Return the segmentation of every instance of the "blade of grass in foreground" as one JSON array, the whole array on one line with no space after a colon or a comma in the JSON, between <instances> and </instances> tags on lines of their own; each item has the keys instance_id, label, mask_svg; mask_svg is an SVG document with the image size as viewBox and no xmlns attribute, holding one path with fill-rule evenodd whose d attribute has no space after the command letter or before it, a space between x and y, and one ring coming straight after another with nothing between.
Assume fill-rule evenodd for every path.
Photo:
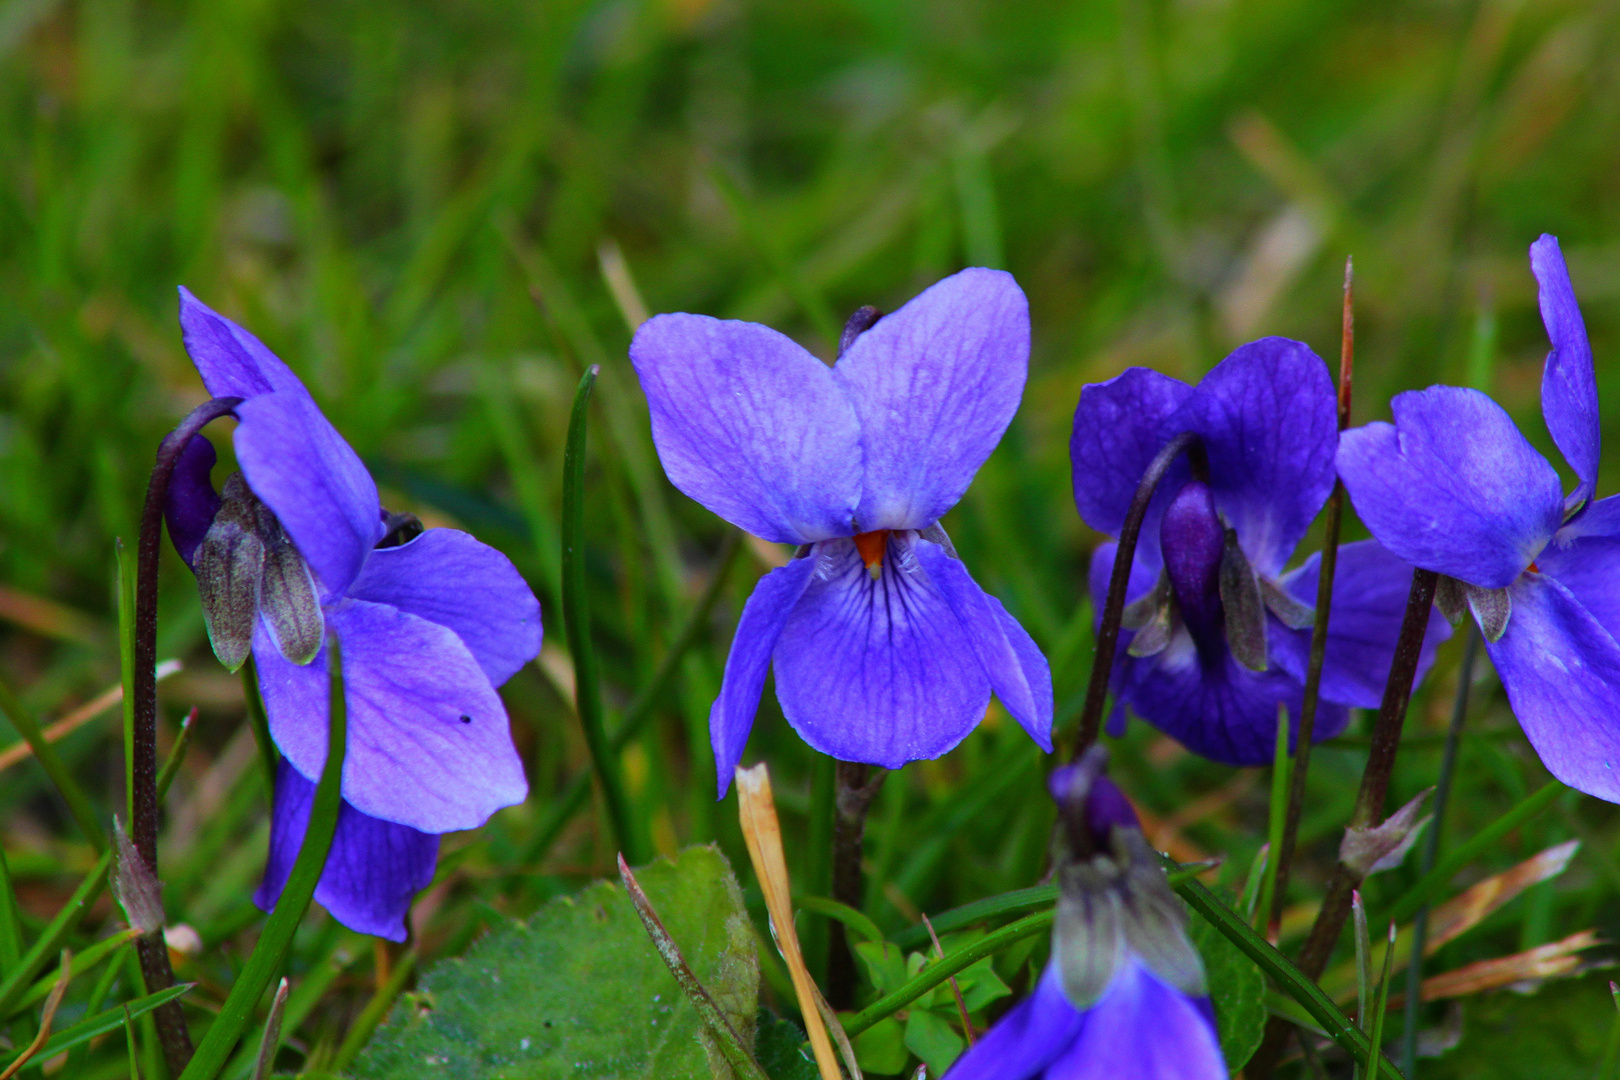
<instances>
[{"instance_id":1,"label":"blade of grass in foreground","mask_svg":"<svg viewBox=\"0 0 1620 1080\"><path fill-rule=\"evenodd\" d=\"M235 1045L251 1021L258 1002L283 963L294 934L310 904L331 847L341 801L341 774L346 751L347 726L340 644L334 634L327 642L330 690L327 756L314 797L302 846L279 899L251 956L239 975L219 1013L181 1076L181 1080L212 1080L224 1066Z\"/></svg>"},{"instance_id":2,"label":"blade of grass in foreground","mask_svg":"<svg viewBox=\"0 0 1620 1080\"><path fill-rule=\"evenodd\" d=\"M584 553L584 468L589 403L599 369L592 365L581 378L572 409L564 459L562 580L564 626L575 671L576 710L600 781L611 824L620 847L634 862L647 862L620 772L619 757L606 736L602 701L587 604Z\"/></svg>"},{"instance_id":3,"label":"blade of grass in foreground","mask_svg":"<svg viewBox=\"0 0 1620 1080\"><path fill-rule=\"evenodd\" d=\"M145 996L127 1004L104 1011L52 1035L37 1054L39 1060L44 1061L90 1040L117 1030L124 1025L126 1013L132 1018L140 1016L160 1006L177 999L190 990L194 984L187 983L177 985L155 994Z\"/></svg>"}]
</instances>

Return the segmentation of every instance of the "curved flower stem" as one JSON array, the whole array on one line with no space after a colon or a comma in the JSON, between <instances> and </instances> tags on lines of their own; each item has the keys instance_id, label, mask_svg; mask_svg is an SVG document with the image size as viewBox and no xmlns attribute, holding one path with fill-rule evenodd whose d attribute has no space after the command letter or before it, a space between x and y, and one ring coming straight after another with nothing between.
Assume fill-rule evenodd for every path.
<instances>
[{"instance_id":1,"label":"curved flower stem","mask_svg":"<svg viewBox=\"0 0 1620 1080\"><path fill-rule=\"evenodd\" d=\"M1291 860L1295 850L1317 713L1345 496L1344 484L1336 480L1326 508L1315 613L1286 814L1281 841L1274 853L1276 884L1268 917L1272 926L1279 926L1285 902ZM1341 352L1337 402L1337 428L1342 433L1349 425L1352 401L1354 341L1353 290L1353 262L1347 258L1343 294Z\"/></svg>"},{"instance_id":2,"label":"curved flower stem","mask_svg":"<svg viewBox=\"0 0 1620 1080\"><path fill-rule=\"evenodd\" d=\"M1459 670L1453 711L1448 728L1434 799L1432 817L1425 840L1421 872L1425 877L1432 872L1437 861L1445 812L1455 768L1461 729L1467 712L1472 675L1481 637L1472 620L1467 623L1465 652ZM1408 967L1401 1063L1403 1072L1409 1077L1414 1075L1418 1013L1420 1002L1422 964L1427 934L1428 908L1426 904L1418 910L1414 922L1410 962Z\"/></svg>"},{"instance_id":3,"label":"curved flower stem","mask_svg":"<svg viewBox=\"0 0 1620 1080\"><path fill-rule=\"evenodd\" d=\"M1120 533L1107 596L1097 636L1094 660L1076 736L1067 753L1059 754L1063 760L1075 760L1097 740L1125 602L1125 594L1143 521L1156 487L1180 453L1187 450L1190 456L1202 456L1202 438L1194 432L1182 432L1166 443L1146 469L1135 493Z\"/></svg>"},{"instance_id":4,"label":"curved flower stem","mask_svg":"<svg viewBox=\"0 0 1620 1080\"><path fill-rule=\"evenodd\" d=\"M156 733L157 713L155 676L159 551L168 486L182 450L208 423L230 413L243 400L238 397L218 397L194 408L160 444L146 493L138 539L134 613L132 735L129 775L132 786L131 832L136 849L151 871L157 874L158 774ZM156 1023L168 1070L178 1076L191 1057L192 1047L179 1004L171 1001L155 1010ZM175 984L166 946L159 937L143 938L137 945L144 982L149 993L157 993Z\"/></svg>"},{"instance_id":5,"label":"curved flower stem","mask_svg":"<svg viewBox=\"0 0 1620 1080\"><path fill-rule=\"evenodd\" d=\"M589 403L599 369L593 364L580 379L572 409L564 459L562 581L564 626L575 671L576 708L601 786L608 814L618 846L632 863L640 864L646 861L619 768L619 756L605 735L604 712L588 615L584 553L584 466Z\"/></svg>"},{"instance_id":6,"label":"curved flower stem","mask_svg":"<svg viewBox=\"0 0 1620 1080\"><path fill-rule=\"evenodd\" d=\"M838 760L835 766L836 781L832 847L832 898L858 911L862 910L864 887L862 860L865 820L871 803L881 788L887 772L861 763ZM827 999L836 1011L853 1006L857 979L857 970L843 922L833 921L828 929Z\"/></svg>"},{"instance_id":7,"label":"curved flower stem","mask_svg":"<svg viewBox=\"0 0 1620 1080\"><path fill-rule=\"evenodd\" d=\"M1415 569L1403 623L1372 736L1369 757L1348 827L1367 828L1381 817L1432 606L1438 575L1433 571ZM1362 876L1341 860L1337 865L1320 909L1299 957L1297 968L1312 980L1320 976L1332 954L1350 910L1353 890L1359 886ZM1246 1071L1257 1080L1265 1080L1277 1063L1292 1027L1286 1019L1274 1018L1268 1025L1265 1039Z\"/></svg>"}]
</instances>

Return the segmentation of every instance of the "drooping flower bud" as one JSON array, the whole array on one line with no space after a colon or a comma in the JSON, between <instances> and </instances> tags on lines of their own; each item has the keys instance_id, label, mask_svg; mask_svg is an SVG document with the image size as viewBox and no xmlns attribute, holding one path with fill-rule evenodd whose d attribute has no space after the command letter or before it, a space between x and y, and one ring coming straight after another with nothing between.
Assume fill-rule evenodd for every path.
<instances>
[{"instance_id":1,"label":"drooping flower bud","mask_svg":"<svg viewBox=\"0 0 1620 1080\"><path fill-rule=\"evenodd\" d=\"M1142 834L1136 814L1118 788L1103 773L1107 751L1095 746L1078 762L1053 772L1048 784L1059 807L1060 819L1053 846L1059 897L1053 935L1053 954L1067 998L1079 1009L1094 1006L1133 957L1164 983L1194 998L1207 993L1201 959L1186 936L1186 912L1170 888L1161 862Z\"/></svg>"},{"instance_id":2,"label":"drooping flower bud","mask_svg":"<svg viewBox=\"0 0 1620 1080\"><path fill-rule=\"evenodd\" d=\"M225 481L218 511L193 556L206 626L214 653L229 670L238 670L250 652L257 617L263 614L283 655L297 664L309 664L321 647L324 623L311 572L274 515L250 490L240 472Z\"/></svg>"}]
</instances>

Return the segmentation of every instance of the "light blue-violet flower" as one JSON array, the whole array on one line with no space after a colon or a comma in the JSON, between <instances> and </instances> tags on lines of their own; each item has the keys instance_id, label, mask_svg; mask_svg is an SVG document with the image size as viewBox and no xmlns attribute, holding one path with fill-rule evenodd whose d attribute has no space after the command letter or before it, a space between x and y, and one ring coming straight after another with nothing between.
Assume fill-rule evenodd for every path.
<instances>
[{"instance_id":1,"label":"light blue-violet flower","mask_svg":"<svg viewBox=\"0 0 1620 1080\"><path fill-rule=\"evenodd\" d=\"M1205 757L1236 766L1272 761L1280 706L1288 708L1291 746L1297 735L1318 583L1319 553L1289 573L1284 566L1333 489L1337 432L1334 388L1324 362L1303 343L1274 337L1243 345L1215 366L1196 387L1146 368L1132 368L1104 383L1083 387L1070 442L1074 497L1081 517L1098 532L1118 536L1145 469L1164 446L1186 431L1201 437L1160 481L1144 519L1131 569L1118 651L1110 680L1117 699L1108 729L1119 735L1129 710ZM1314 740L1332 737L1345 728L1349 708L1378 706L1402 622L1412 569L1372 540L1339 548ZM1089 583L1100 618L1118 545L1107 541L1093 553ZM1422 650L1419 679L1450 628L1434 613Z\"/></svg>"},{"instance_id":2,"label":"light blue-violet flower","mask_svg":"<svg viewBox=\"0 0 1620 1080\"><path fill-rule=\"evenodd\" d=\"M523 801L528 789L497 688L540 650L542 629L537 599L505 556L456 529L423 529L413 516L383 511L375 484L359 458L321 412L299 379L254 336L181 289L183 342L210 395L238 398L233 446L240 469L216 492L209 475L217 454L207 438L194 438L183 451L169 489L166 515L173 544L198 577L208 634L216 655L234 671L252 654L272 738L283 755L275 783L269 863L255 901L266 910L277 901L301 844L326 751L328 686L326 644L329 634L341 640L348 732L339 821L315 898L350 929L403 941L410 898L433 877L440 833L478 827L496 810Z\"/></svg>"},{"instance_id":3,"label":"light blue-violet flower","mask_svg":"<svg viewBox=\"0 0 1620 1080\"><path fill-rule=\"evenodd\" d=\"M1199 955L1186 936L1186 911L1171 889L1160 859L1144 838L1135 812L1119 789L1103 774L1106 753L1095 745L1078 763L1055 770L1048 783L1060 810L1051 850L1059 897L1053 928L1051 958L1032 995L1009 1011L948 1070L945 1080L1223 1080L1227 1077Z\"/></svg>"},{"instance_id":4,"label":"light blue-violet flower","mask_svg":"<svg viewBox=\"0 0 1620 1080\"><path fill-rule=\"evenodd\" d=\"M799 545L798 557L762 578L743 610L709 721L721 795L743 753L767 672L774 663L776 691L786 719L811 746L836 758L894 768L948 752L983 718L992 691L1042 748L1051 749L1052 693L1048 664L1026 632L969 574L937 521L958 501L1016 413L1026 378L1029 341L1028 303L1009 274L971 268L935 284L889 316L864 307L845 327L836 364L829 366L780 333L760 325L690 314L661 314L639 328L629 351L649 403L654 442L667 475L680 490L737 527L769 541Z\"/></svg>"},{"instance_id":5,"label":"light blue-violet flower","mask_svg":"<svg viewBox=\"0 0 1620 1080\"><path fill-rule=\"evenodd\" d=\"M1355 507L1374 537L1405 560L1443 575L1436 598L1455 618L1471 610L1516 717L1546 767L1560 781L1599 798L1620 803L1620 588L1620 496L1594 501L1600 460L1600 422L1593 361L1583 321L1557 239L1543 234L1530 248L1531 269L1538 283L1540 311L1552 345L1542 376L1542 412L1549 434L1576 476L1575 490L1566 497L1556 468L1529 444L1503 409L1479 390L1440 386L1396 395L1391 404L1394 423L1375 422L1344 434L1337 465Z\"/></svg>"}]
</instances>

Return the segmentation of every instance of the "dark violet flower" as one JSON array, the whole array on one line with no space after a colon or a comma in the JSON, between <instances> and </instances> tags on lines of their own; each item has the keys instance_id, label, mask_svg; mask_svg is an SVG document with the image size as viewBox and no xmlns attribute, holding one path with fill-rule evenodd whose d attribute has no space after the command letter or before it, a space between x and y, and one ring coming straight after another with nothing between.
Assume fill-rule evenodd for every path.
<instances>
[{"instance_id":1,"label":"dark violet flower","mask_svg":"<svg viewBox=\"0 0 1620 1080\"><path fill-rule=\"evenodd\" d=\"M402 941L410 897L432 878L439 833L480 826L496 809L523 801L528 790L497 687L540 650L539 603L506 557L456 529L422 529L413 517L387 514L360 459L321 413L297 377L254 336L181 290L181 320L185 346L211 395L241 397L233 439L240 470L216 493L208 476L216 454L207 439L197 437L185 448L171 484L166 516L176 548L198 575L211 642L223 662L235 669L252 649L273 739L284 755L275 789L269 867L256 901L272 906L297 855L326 749L327 667L324 641L330 632L342 642L348 725L342 808L332 851L315 896L337 919L354 929Z\"/></svg>"},{"instance_id":2,"label":"dark violet flower","mask_svg":"<svg viewBox=\"0 0 1620 1080\"><path fill-rule=\"evenodd\" d=\"M1071 448L1075 500L1083 520L1101 533L1118 535L1143 473L1162 447L1181 432L1196 432L1202 441L1161 480L1144 521L1132 566L1119 652L1111 678L1117 704L1109 728L1119 734L1127 708L1204 756L1238 766L1272 761L1280 706L1287 706L1291 728L1297 732L1318 579L1319 555L1284 573L1287 560L1332 491L1337 434L1334 390L1324 363L1305 345L1278 337L1242 345L1193 387L1146 368L1132 368L1108 382L1085 386L1076 413ZM1369 540L1339 548L1315 739L1329 738L1344 728L1349 706L1374 707L1379 703L1405 607L1412 568ZM1090 577L1093 600L1101 611L1118 545L1105 542L1093 555ZM1419 676L1448 632L1443 618L1432 618Z\"/></svg>"},{"instance_id":3,"label":"dark violet flower","mask_svg":"<svg viewBox=\"0 0 1620 1080\"><path fill-rule=\"evenodd\" d=\"M1095 746L1080 762L1054 771L1049 782L1061 813L1052 848L1059 897L1053 931L1051 959L1033 994L1008 1012L946 1073L946 1080L1118 1080L1137 1077L1159 1080L1223 1080L1227 1077L1199 955L1185 935L1186 913L1167 882L1161 860L1144 839L1134 809L1102 771L1106 755Z\"/></svg>"},{"instance_id":4,"label":"dark violet flower","mask_svg":"<svg viewBox=\"0 0 1620 1080\"><path fill-rule=\"evenodd\" d=\"M1575 490L1566 498L1556 468L1529 444L1502 408L1479 391L1442 386L1400 394L1391 401L1395 424L1378 422L1344 434L1337 465L1358 513L1376 538L1405 560L1443 575L1437 597L1456 617L1471 609L1514 712L1549 772L1566 784L1608 801L1620 802L1620 621L1620 497L1593 501L1600 459L1599 411L1592 358L1583 321L1556 238L1544 234L1530 248L1531 268L1538 282L1541 314L1553 346L1543 369L1542 408L1547 430L1578 478Z\"/></svg>"},{"instance_id":5,"label":"dark violet flower","mask_svg":"<svg viewBox=\"0 0 1620 1080\"><path fill-rule=\"evenodd\" d=\"M800 545L799 557L762 578L742 613L709 724L722 795L742 754L768 668L774 663L777 694L787 719L811 746L837 758L892 767L942 754L961 740L983 716L992 690L1038 743L1049 750L1053 695L1047 662L1018 623L972 580L937 521L958 501L1017 410L1026 375L1029 340L1027 301L1008 273L972 268L937 283L888 317L863 308L846 328L838 362L831 368L786 337L761 325L686 314L659 315L641 326L629 351L650 406L653 437L666 472L679 489L731 523L766 540Z\"/></svg>"}]
</instances>

